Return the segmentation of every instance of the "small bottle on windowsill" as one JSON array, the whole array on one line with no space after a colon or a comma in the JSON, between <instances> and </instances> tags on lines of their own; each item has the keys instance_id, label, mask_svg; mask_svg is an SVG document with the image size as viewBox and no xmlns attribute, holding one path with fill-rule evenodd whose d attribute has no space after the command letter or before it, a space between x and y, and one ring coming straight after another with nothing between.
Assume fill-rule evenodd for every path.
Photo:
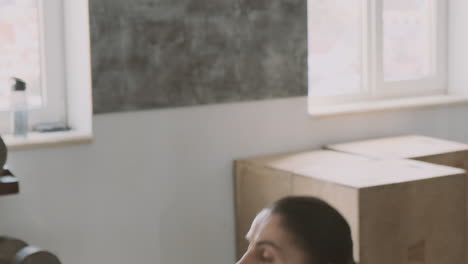
<instances>
[{"instance_id":1,"label":"small bottle on windowsill","mask_svg":"<svg viewBox=\"0 0 468 264\"><path fill-rule=\"evenodd\" d=\"M11 108L12 118L11 116L12 124L12 134L15 136L26 137L28 132L28 106L26 92L26 83L22 80L18 78L13 78L14 83L12 87L11 102Z\"/></svg>"}]
</instances>

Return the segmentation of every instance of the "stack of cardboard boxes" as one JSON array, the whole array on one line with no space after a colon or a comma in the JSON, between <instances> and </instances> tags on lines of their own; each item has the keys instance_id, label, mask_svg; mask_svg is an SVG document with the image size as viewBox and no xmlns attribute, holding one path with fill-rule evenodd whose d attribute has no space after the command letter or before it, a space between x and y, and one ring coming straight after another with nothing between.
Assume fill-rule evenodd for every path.
<instances>
[{"instance_id":1,"label":"stack of cardboard boxes","mask_svg":"<svg viewBox=\"0 0 468 264\"><path fill-rule=\"evenodd\" d=\"M288 195L308 195L318 197L328 202L344 215L351 227L355 246L354 251L356 261L361 264L420 264L445 264L466 263L466 240L468 233L465 227L467 214L465 169L468 169L468 145L421 136L405 136L326 146L326 150L312 151L243 159L235 161L237 245L238 256L245 251L247 244L244 238L256 213L264 207L275 200Z\"/></svg>"}]
</instances>

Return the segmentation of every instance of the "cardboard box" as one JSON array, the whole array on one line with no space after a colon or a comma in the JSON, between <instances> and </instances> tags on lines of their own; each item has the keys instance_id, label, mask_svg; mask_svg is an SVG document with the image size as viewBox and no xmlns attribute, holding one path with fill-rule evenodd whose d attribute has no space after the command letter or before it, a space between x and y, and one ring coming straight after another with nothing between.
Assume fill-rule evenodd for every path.
<instances>
[{"instance_id":1,"label":"cardboard box","mask_svg":"<svg viewBox=\"0 0 468 264\"><path fill-rule=\"evenodd\" d=\"M354 252L356 261L362 264L446 264L463 263L465 252L465 179L464 170L412 160L396 159L376 159L324 150L262 157L239 160L235 162L236 227L237 251L239 258L248 246L244 238L256 213L273 201L288 195L308 195L318 197L328 202L344 215L351 227L355 247Z\"/></svg>"},{"instance_id":2,"label":"cardboard box","mask_svg":"<svg viewBox=\"0 0 468 264\"><path fill-rule=\"evenodd\" d=\"M327 146L327 149L349 153L363 156L388 159L391 158L401 158L418 160L443 165L457 167L468 171L468 145L462 143L450 141L442 139L416 135L407 135L409 136L392 137L368 140L347 143ZM468 263L468 243L465 243L467 247L465 250L467 255L464 263ZM466 241L468 242L468 229L466 229ZM468 214L468 201L467 201L465 210ZM467 214L465 219L468 220ZM466 189L468 190L468 185Z\"/></svg>"}]
</instances>

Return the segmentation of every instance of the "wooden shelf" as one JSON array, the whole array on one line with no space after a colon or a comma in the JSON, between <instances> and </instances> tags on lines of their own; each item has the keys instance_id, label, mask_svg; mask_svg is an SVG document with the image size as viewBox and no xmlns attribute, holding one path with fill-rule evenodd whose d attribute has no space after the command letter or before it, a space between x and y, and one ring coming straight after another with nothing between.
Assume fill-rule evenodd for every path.
<instances>
[{"instance_id":1,"label":"wooden shelf","mask_svg":"<svg viewBox=\"0 0 468 264\"><path fill-rule=\"evenodd\" d=\"M19 193L19 183L16 177L14 177L12 173L8 170L4 170L0 172L0 196L5 195L15 194Z\"/></svg>"}]
</instances>

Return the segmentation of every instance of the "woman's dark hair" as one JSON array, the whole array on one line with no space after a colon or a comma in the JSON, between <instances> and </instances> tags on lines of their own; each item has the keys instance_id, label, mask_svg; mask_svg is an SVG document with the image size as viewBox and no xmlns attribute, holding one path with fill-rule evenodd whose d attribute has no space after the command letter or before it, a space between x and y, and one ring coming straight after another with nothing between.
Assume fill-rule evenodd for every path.
<instances>
[{"instance_id":1,"label":"woman's dark hair","mask_svg":"<svg viewBox=\"0 0 468 264\"><path fill-rule=\"evenodd\" d=\"M272 212L280 215L282 224L286 230L290 232L295 238L297 243L305 251L309 264L353 264L353 245L350 228L347 222L341 214L327 203L319 199L312 197L286 197L275 202L268 207Z\"/></svg>"}]
</instances>

